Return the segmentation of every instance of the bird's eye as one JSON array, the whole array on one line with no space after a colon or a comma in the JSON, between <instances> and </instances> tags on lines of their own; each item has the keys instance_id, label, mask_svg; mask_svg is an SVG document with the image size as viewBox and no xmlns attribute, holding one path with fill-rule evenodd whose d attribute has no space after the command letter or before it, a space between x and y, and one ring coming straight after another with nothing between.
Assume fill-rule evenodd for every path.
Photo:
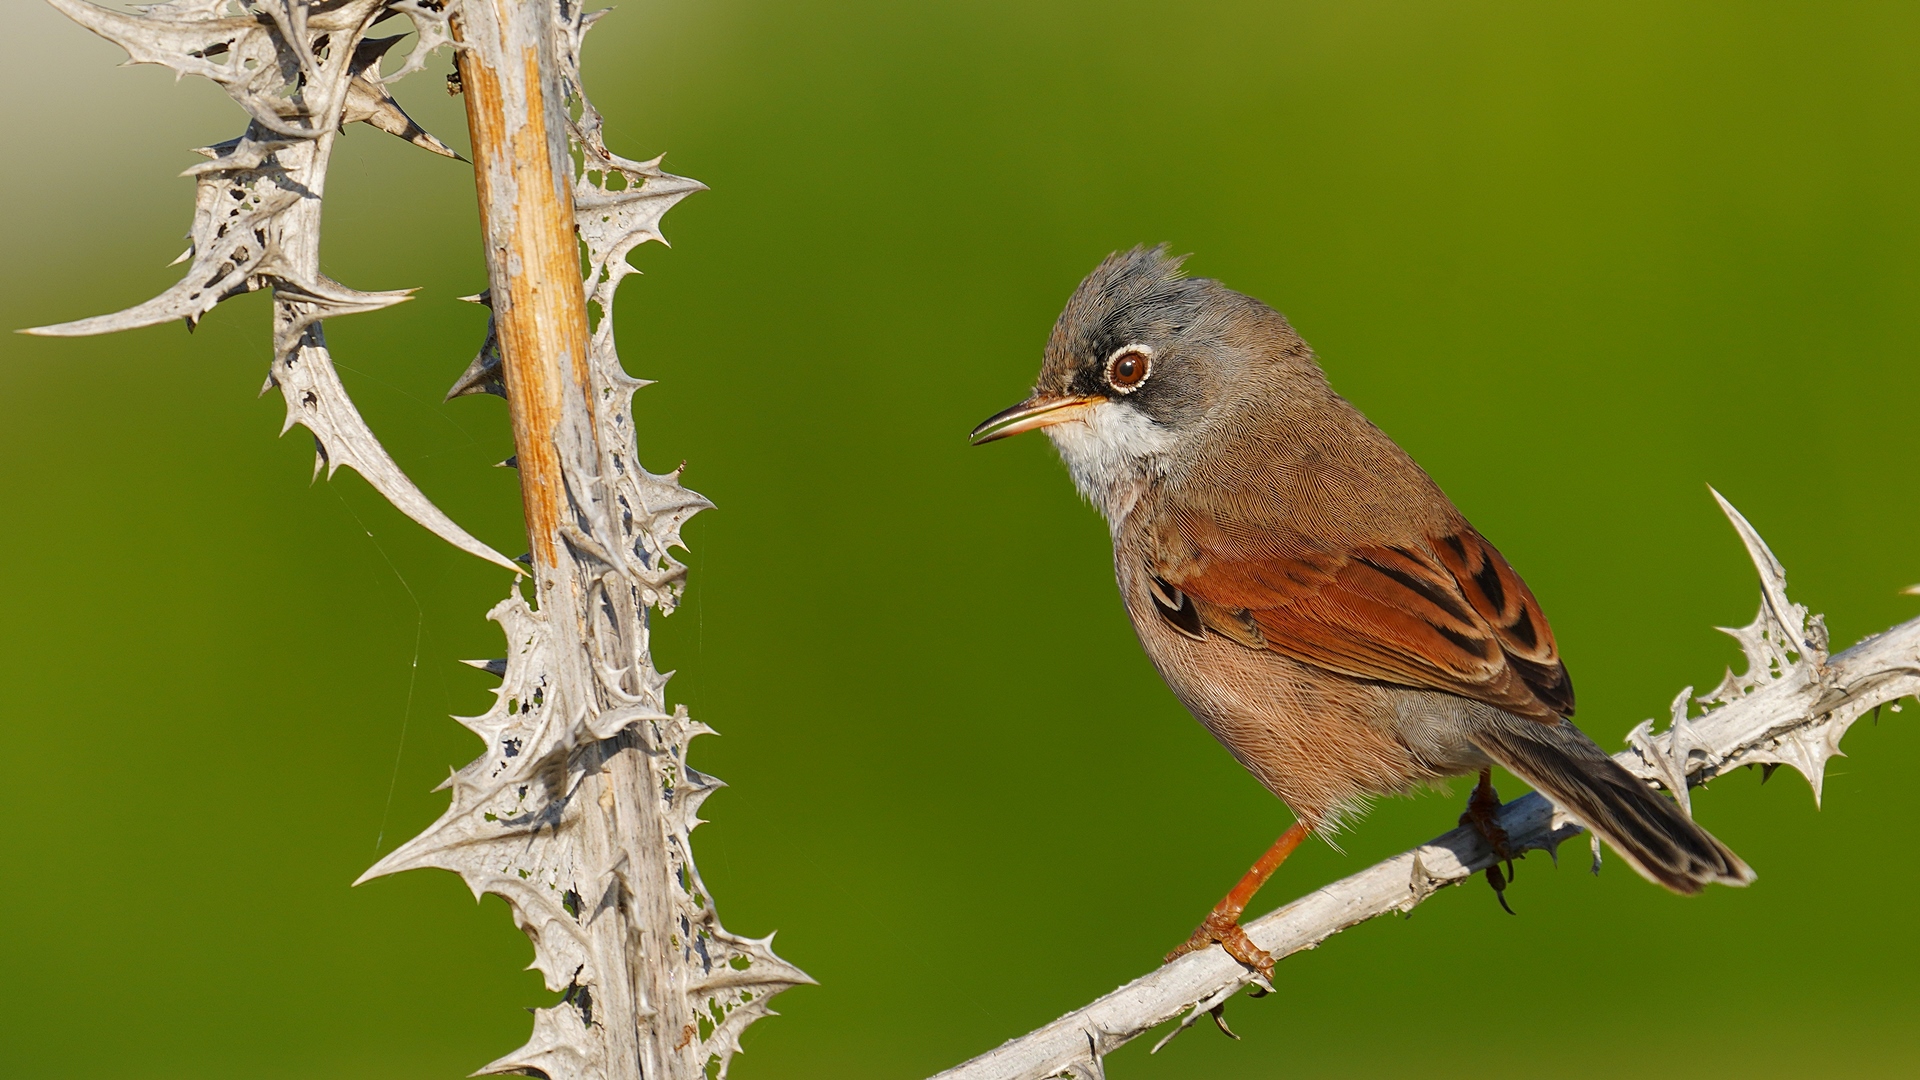
<instances>
[{"instance_id":1,"label":"bird's eye","mask_svg":"<svg viewBox=\"0 0 1920 1080\"><path fill-rule=\"evenodd\" d=\"M1133 391L1145 382L1150 372L1150 354L1141 346L1129 346L1115 353L1107 365L1107 380L1114 389L1124 393Z\"/></svg>"}]
</instances>

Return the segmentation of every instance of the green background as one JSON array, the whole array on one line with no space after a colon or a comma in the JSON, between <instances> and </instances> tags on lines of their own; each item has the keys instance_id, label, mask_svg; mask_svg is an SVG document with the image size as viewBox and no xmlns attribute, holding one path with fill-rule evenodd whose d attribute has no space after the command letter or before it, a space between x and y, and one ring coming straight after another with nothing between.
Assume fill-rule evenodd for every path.
<instances>
[{"instance_id":1,"label":"green background","mask_svg":"<svg viewBox=\"0 0 1920 1080\"><path fill-rule=\"evenodd\" d=\"M1058 305L1105 252L1145 240L1196 252L1190 266L1284 309L1346 393L1416 456L1525 575L1552 618L1581 695L1581 723L1609 748L1683 686L1715 683L1757 601L1754 575L1704 487L1714 483L1761 529L1841 645L1917 614L1920 514L1909 411L1920 387L1920 9L1906 4L855 3L629 0L591 38L586 70L614 146L712 185L674 211L619 305L627 366L660 384L637 397L642 453L719 504L689 527L691 591L657 645L675 695L724 736L696 743L695 762L733 785L707 804L696 853L729 928L764 935L817 979L748 1033L737 1077L915 1077L961 1061L1149 970L1289 819L1170 697L1140 653L1114 594L1104 530L1038 436L971 451L966 430L1025 392ZM269 357L264 296L221 308L191 338L177 325L87 341L0 338L0 484L10 582L1 636L11 768L0 952L0 1039L9 1075L95 1077L457 1077L519 1044L544 994L503 905L435 872L347 884L445 805L429 788L479 748L447 715L482 711L489 679L454 662L501 652L483 612L505 593L504 574L429 538L348 473L310 488L305 434L276 440L281 402L253 397ZM1114 1077L1322 1076L1911 1075L1920 1068L1914 711L1858 725L1816 811L1798 775L1725 777L1695 807L1761 874L1756 887L1678 900L1611 862L1526 860L1505 916L1478 883L1284 962L1277 997L1231 1006L1241 1043L1201 1029L1150 1059L1138 1043L1110 1060ZM4 0L0 325L13 328L121 309L165 288L191 208L186 149L237 134L240 115L213 86L138 67L33 0ZM328 325L346 383L404 468L455 518L509 553L522 550L504 407L495 399L438 400L477 346L484 313L452 299L484 284L468 170L361 127L343 142L331 182L324 268L356 288L422 287L416 302ZM1265 909L1443 830L1466 792L1384 802L1342 841L1303 849L1262 899ZM464 120L431 74L401 88L417 119L464 148Z\"/></svg>"}]
</instances>

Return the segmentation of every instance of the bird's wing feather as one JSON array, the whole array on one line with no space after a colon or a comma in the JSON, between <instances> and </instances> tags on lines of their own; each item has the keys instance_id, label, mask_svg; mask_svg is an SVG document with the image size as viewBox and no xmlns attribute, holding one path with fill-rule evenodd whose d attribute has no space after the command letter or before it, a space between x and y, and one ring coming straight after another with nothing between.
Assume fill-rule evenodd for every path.
<instances>
[{"instance_id":1,"label":"bird's wing feather","mask_svg":"<svg viewBox=\"0 0 1920 1080\"><path fill-rule=\"evenodd\" d=\"M1530 591L1497 550L1468 526L1412 543L1355 547L1348 551L1273 550L1273 545L1237 544L1216 529L1181 546L1188 557L1157 562L1151 572L1194 600L1205 627L1249 647L1262 648L1348 676L1456 694L1548 723L1573 712L1572 688L1549 627Z\"/></svg>"}]
</instances>

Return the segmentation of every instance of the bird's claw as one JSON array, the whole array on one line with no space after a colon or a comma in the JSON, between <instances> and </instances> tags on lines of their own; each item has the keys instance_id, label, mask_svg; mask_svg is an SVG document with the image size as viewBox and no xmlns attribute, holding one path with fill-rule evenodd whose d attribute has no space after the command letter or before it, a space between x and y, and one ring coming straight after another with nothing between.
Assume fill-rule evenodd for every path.
<instances>
[{"instance_id":1,"label":"bird's claw","mask_svg":"<svg viewBox=\"0 0 1920 1080\"><path fill-rule=\"evenodd\" d=\"M1169 963L1183 955L1202 950L1217 943L1233 958L1270 982L1275 962L1271 954L1257 947L1239 924L1236 917L1216 911L1209 914L1187 941L1165 956L1165 961Z\"/></svg>"},{"instance_id":2,"label":"bird's claw","mask_svg":"<svg viewBox=\"0 0 1920 1080\"><path fill-rule=\"evenodd\" d=\"M1500 864L1496 864L1488 867L1485 875L1487 880L1492 888L1501 907L1510 915L1518 914L1508 905L1504 895L1507 878L1502 875Z\"/></svg>"},{"instance_id":3,"label":"bird's claw","mask_svg":"<svg viewBox=\"0 0 1920 1080\"><path fill-rule=\"evenodd\" d=\"M1487 843L1498 861L1486 869L1485 876L1501 907L1509 914L1516 914L1505 899L1505 887L1516 877L1513 864L1514 856L1507 833L1497 822L1497 815L1502 805L1490 782L1490 775L1483 773L1481 781L1470 797L1466 808L1459 820L1460 825L1470 825ZM1501 863L1505 863L1505 874L1501 869Z\"/></svg>"}]
</instances>

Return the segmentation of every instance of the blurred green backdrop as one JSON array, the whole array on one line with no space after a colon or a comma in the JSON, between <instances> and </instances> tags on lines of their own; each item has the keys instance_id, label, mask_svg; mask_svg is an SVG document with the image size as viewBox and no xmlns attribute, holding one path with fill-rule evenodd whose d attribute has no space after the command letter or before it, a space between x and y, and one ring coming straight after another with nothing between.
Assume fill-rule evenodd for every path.
<instances>
[{"instance_id":1,"label":"blurred green backdrop","mask_svg":"<svg viewBox=\"0 0 1920 1080\"><path fill-rule=\"evenodd\" d=\"M1104 532L1038 436L973 452L966 430L1025 391L1057 306L1098 257L1141 240L1197 252L1190 267L1275 303L1318 348L1336 384L1416 455L1525 574L1552 616L1581 693L1581 722L1609 747L1685 685L1714 684L1757 600L1753 574L1703 486L1713 482L1759 526L1842 645L1917 613L1899 588L1920 580L1920 495L1907 413L1920 387L1920 9L1905 4L879 3L629 0L591 38L587 73L615 146L711 184L667 218L674 249L643 249L619 313L628 367L661 383L637 398L644 453L719 503L690 528L692 591L658 646L678 697L725 735L696 745L696 763L734 785L708 804L697 855L731 929L763 935L819 979L750 1031L737 1077L913 1077L959 1062L1150 969L1288 819L1176 704L1139 653L1113 591ZM500 652L483 612L504 593L503 575L426 537L349 474L309 488L305 435L275 441L282 404L253 398L268 359L266 304L232 301L190 337L177 325L92 341L0 340L0 491L15 582L4 627L13 814L0 946L0 1037L12 1075L92 1077L456 1077L520 1043L543 992L501 903L474 904L450 874L347 883L445 805L429 788L478 747L447 715L481 711L489 679L454 662ZM1700 1076L1911 1075L1920 1067L1912 828L1920 741L1912 711L1856 727L1817 813L1797 775L1726 777L1695 806L1761 873L1757 887L1680 901L1625 871L1527 860L1507 918L1477 883L1284 963L1278 997L1232 1006L1242 1043L1197 1030L1151 1060L1138 1043L1111 1060L1114 1076L1606 1076L1661 1066ZM166 287L190 210L187 150L242 128L216 88L138 67L34 0L5 0L0 326L19 327L121 309ZM357 127L332 175L326 269L357 288L423 287L417 302L328 326L346 381L403 466L456 518L504 550L522 550L504 407L494 399L438 400L478 344L483 312L452 299L484 284L468 170ZM1381 806L1335 850L1308 847L1263 897L1264 909L1441 831L1465 787ZM429 75L401 87L414 116L464 147L460 106Z\"/></svg>"}]
</instances>

